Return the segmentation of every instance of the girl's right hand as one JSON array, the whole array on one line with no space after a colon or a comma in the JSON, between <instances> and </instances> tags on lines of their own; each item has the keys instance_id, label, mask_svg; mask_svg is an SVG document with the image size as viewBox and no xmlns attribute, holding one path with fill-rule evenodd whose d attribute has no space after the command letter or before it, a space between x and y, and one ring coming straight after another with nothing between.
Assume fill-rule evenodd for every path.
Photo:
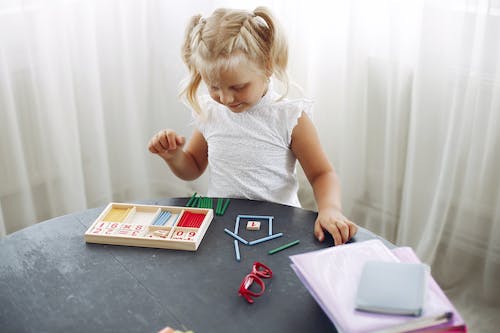
<instances>
[{"instance_id":1,"label":"girl's right hand","mask_svg":"<svg viewBox=\"0 0 500 333\"><path fill-rule=\"evenodd\" d=\"M185 137L177 135L177 133L170 129L166 129L160 131L150 139L148 148L151 153L157 154L166 160L167 160L175 156L176 153L182 150L182 148L185 143Z\"/></svg>"}]
</instances>

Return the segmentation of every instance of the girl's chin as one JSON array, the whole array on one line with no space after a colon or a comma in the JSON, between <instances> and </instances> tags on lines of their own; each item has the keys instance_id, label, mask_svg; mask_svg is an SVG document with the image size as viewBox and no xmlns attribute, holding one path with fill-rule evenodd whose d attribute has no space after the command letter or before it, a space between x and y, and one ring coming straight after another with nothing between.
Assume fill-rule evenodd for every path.
<instances>
[{"instance_id":1,"label":"girl's chin","mask_svg":"<svg viewBox=\"0 0 500 333\"><path fill-rule=\"evenodd\" d=\"M245 111L247 109L244 103L240 103L240 104L233 106L227 106L231 111L236 113Z\"/></svg>"}]
</instances>

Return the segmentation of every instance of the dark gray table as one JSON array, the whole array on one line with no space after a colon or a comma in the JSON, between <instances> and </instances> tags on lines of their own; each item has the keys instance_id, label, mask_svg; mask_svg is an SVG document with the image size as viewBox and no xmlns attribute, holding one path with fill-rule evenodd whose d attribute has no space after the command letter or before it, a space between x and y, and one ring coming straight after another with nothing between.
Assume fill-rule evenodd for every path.
<instances>
[{"instance_id":1,"label":"dark gray table","mask_svg":"<svg viewBox=\"0 0 500 333\"><path fill-rule=\"evenodd\" d=\"M301 283L290 267L289 255L321 249L334 244L330 237L322 244L315 240L312 233L316 212L265 202L245 200L232 200L224 216L215 216L197 252L84 243L84 233L102 211L102 207L52 219L22 230L0 239L0 332L155 332L167 325L182 330L192 329L196 333L227 332L336 332L335 328ZM273 232L284 232L284 237L252 246L240 245L242 262L235 261L233 239L223 232L224 227L233 230L237 214L274 216ZM251 305L237 294L242 278L249 272L254 261L261 261L273 270L273 278L265 280L266 292ZM176 206L184 206L189 198L172 198L139 203ZM353 242L376 238L382 239L389 247L394 245L361 227ZM240 233L249 240L258 238L268 230L265 222L262 230L255 233L240 225ZM266 254L269 250L299 238L300 244L272 255Z\"/></svg>"}]
</instances>

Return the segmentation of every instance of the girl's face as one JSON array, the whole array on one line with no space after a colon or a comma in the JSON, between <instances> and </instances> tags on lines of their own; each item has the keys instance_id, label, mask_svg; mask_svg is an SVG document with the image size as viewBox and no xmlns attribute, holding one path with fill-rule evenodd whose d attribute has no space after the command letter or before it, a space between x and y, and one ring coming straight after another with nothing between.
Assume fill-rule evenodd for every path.
<instances>
[{"instance_id":1,"label":"girl's face","mask_svg":"<svg viewBox=\"0 0 500 333\"><path fill-rule=\"evenodd\" d=\"M229 69L218 72L216 78L203 77L203 80L207 86L211 97L217 102L228 107L233 113L240 113L245 111L257 104L267 91L268 87L268 78L252 63L248 61L240 61L238 66L233 66Z\"/></svg>"}]
</instances>

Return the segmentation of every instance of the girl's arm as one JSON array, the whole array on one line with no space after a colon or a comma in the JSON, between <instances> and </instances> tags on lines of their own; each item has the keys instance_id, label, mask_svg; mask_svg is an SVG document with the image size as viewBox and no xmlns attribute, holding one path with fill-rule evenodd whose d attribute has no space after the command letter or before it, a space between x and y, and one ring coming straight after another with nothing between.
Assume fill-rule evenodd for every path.
<instances>
[{"instance_id":1,"label":"girl's arm","mask_svg":"<svg viewBox=\"0 0 500 333\"><path fill-rule=\"evenodd\" d=\"M318 216L315 222L314 231L315 236L320 242L324 240L324 230L328 231L332 236L336 245L346 243L357 231L357 226L343 215L341 205L340 185L336 173L321 146L318 135L313 123L304 112L292 132L291 148L299 161L312 187L318 209Z\"/></svg>"},{"instance_id":2,"label":"girl's arm","mask_svg":"<svg viewBox=\"0 0 500 333\"><path fill-rule=\"evenodd\" d=\"M198 178L206 169L208 162L208 146L202 134L197 130L195 130L186 148L182 149L185 143L185 138L178 135L175 131L167 129L159 132L150 140L148 147L149 151L160 156L165 161L176 176L184 180L192 180Z\"/></svg>"}]
</instances>

